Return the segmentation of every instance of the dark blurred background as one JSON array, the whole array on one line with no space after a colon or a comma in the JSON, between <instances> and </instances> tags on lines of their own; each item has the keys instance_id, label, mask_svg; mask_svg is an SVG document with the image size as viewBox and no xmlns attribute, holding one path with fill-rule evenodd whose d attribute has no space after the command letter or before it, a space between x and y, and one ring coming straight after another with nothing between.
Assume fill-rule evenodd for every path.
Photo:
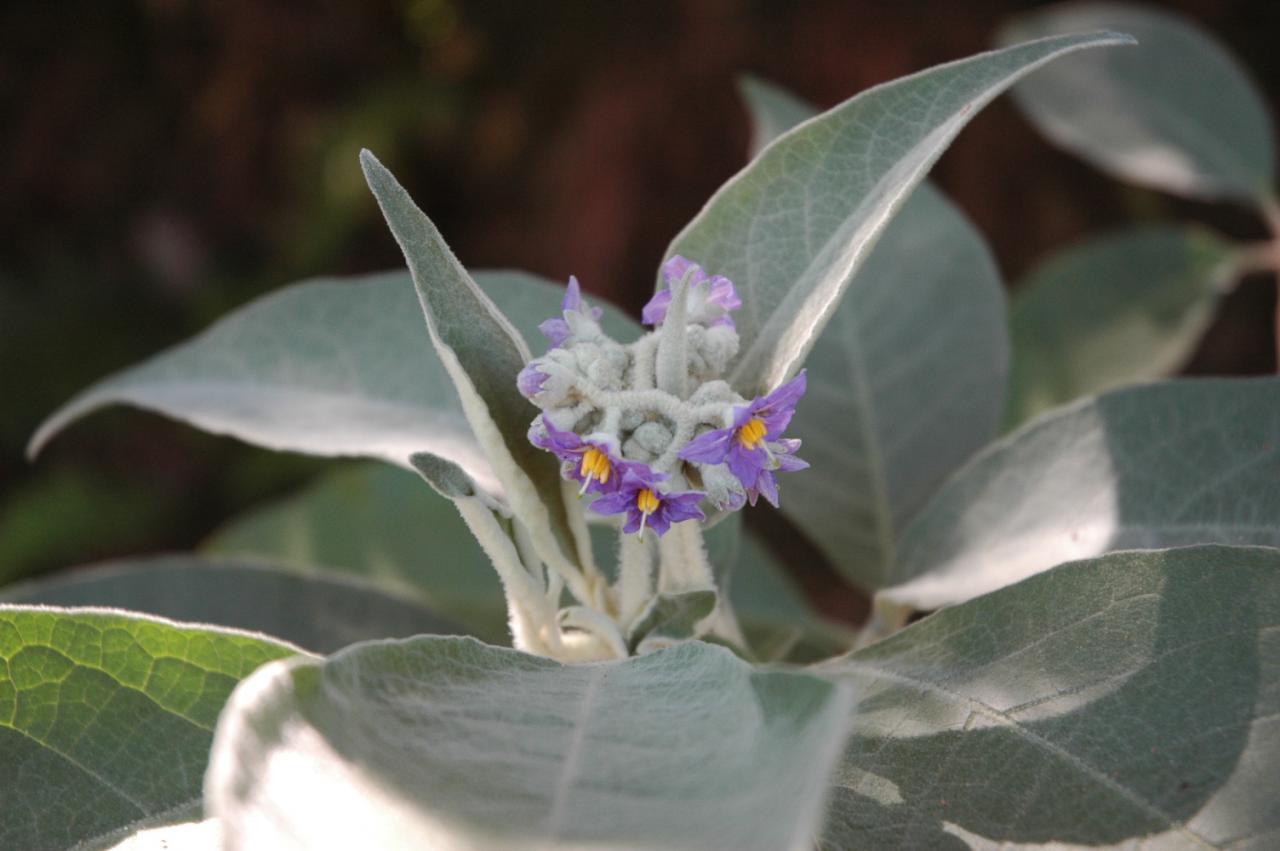
<instances>
[{"instance_id":1,"label":"dark blurred background","mask_svg":"<svg viewBox=\"0 0 1280 851\"><path fill-rule=\"evenodd\" d=\"M794 2L475 2L412 0L298 2L85 1L4 3L0 24L0 581L108 556L190 547L234 512L291 488L334 462L272 454L127 409L101 413L56 440L34 466L22 458L23 445L42 417L91 381L190 336L225 311L273 288L309 276L397 268L402 261L363 184L356 157L361 146L373 149L407 186L467 265L521 267L559 280L576 273L587 290L639 310L667 243L717 186L745 163L749 125L734 88L737 74L750 70L826 107L879 82L986 49L1002 18L1036 4L1012 2ZM1142 219L1196 219L1240 238L1259 238L1262 226L1245 210L1185 203L1113 182L1046 145L1003 98L977 118L938 165L934 176L986 234L1008 280L1016 281L1041 255L1107 225ZM1274 370L1272 283L1258 277L1236 290L1188 370L1197 373L1254 373ZM1242 59L1275 107L1280 96L1280 3L1182 0L1168 3L1213 31Z\"/></svg>"}]
</instances>

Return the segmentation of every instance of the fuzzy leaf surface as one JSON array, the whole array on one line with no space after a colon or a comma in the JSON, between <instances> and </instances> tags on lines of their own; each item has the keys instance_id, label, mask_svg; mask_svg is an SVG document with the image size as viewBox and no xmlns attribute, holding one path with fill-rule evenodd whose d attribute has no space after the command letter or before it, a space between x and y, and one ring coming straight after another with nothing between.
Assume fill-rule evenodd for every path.
<instances>
[{"instance_id":1,"label":"fuzzy leaf surface","mask_svg":"<svg viewBox=\"0 0 1280 851\"><path fill-rule=\"evenodd\" d=\"M1068 560L1091 557L1113 550L1212 543L1280 546L1280 377L1249 379L1188 379L1114 391L1048 414L987 448L949 480L906 530L895 571L896 585L881 592L889 600L925 610L960 602L1007 585Z\"/></svg>"},{"instance_id":2,"label":"fuzzy leaf surface","mask_svg":"<svg viewBox=\"0 0 1280 851\"><path fill-rule=\"evenodd\" d=\"M781 136L719 190L669 247L667 255L680 254L733 281L745 303L734 315L743 346L731 380L746 396L768 391L796 372L885 227L955 136L976 112L1024 75L1061 56L1090 47L1127 43L1127 37L1101 33L1044 39L943 65L870 89Z\"/></svg>"},{"instance_id":3,"label":"fuzzy leaf surface","mask_svg":"<svg viewBox=\"0 0 1280 851\"><path fill-rule=\"evenodd\" d=\"M1273 847L1280 828L1274 794L1280 780L1280 551L1268 548L1204 546L1172 550L1124 552L1062 566L1008 588L939 612L880 642L820 668L854 687L859 698L824 837L823 848L1013 848L1184 849Z\"/></svg>"},{"instance_id":4,"label":"fuzzy leaf surface","mask_svg":"<svg viewBox=\"0 0 1280 851\"><path fill-rule=\"evenodd\" d=\"M206 785L206 807L222 821L226 849L294 846L462 849L679 848L808 849L819 822L829 768L840 753L851 702L849 691L806 673L756 671L723 648L695 642L617 663L567 665L462 639L423 638L359 645L323 661L274 665L238 691L220 724Z\"/></svg>"}]
</instances>

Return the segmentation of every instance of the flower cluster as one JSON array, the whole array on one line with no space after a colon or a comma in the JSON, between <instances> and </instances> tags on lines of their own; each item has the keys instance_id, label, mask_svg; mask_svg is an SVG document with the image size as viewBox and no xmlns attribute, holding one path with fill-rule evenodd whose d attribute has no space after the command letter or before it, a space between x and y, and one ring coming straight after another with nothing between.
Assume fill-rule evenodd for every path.
<instances>
[{"instance_id":1,"label":"flower cluster","mask_svg":"<svg viewBox=\"0 0 1280 851\"><path fill-rule=\"evenodd\" d=\"M530 427L530 442L562 459L564 478L580 483L579 494L593 500L590 506L595 513L625 516L624 533L664 535L675 522L706 517L699 505L704 501L719 510L737 510L763 496L770 504L778 505L776 473L799 470L809 466L795 455L801 441L782 437L806 388L804 372L760 398L744 399L722 377L740 345L731 312L743 304L731 281L677 255L663 266L665 285L642 310L643 323L655 329L628 345L613 340L601 328L602 310L587 305L576 279L571 276L560 314L538 326L550 343L549 352L529 362L516 379L520 392L543 410Z\"/></svg>"}]
</instances>

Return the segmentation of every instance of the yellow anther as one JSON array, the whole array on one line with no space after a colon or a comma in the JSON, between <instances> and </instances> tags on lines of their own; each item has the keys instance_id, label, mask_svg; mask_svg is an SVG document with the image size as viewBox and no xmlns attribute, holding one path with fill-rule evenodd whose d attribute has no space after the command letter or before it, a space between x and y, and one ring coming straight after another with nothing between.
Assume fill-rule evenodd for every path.
<instances>
[{"instance_id":1,"label":"yellow anther","mask_svg":"<svg viewBox=\"0 0 1280 851\"><path fill-rule=\"evenodd\" d=\"M646 488L639 491L636 498L636 503L641 512L646 516L656 511L660 505L660 500L652 490Z\"/></svg>"},{"instance_id":2,"label":"yellow anther","mask_svg":"<svg viewBox=\"0 0 1280 851\"><path fill-rule=\"evenodd\" d=\"M607 453L593 447L588 449L584 454L580 467L580 475L589 480L594 478L603 483L607 483L612 473L612 466Z\"/></svg>"},{"instance_id":3,"label":"yellow anther","mask_svg":"<svg viewBox=\"0 0 1280 851\"><path fill-rule=\"evenodd\" d=\"M739 429L739 440L744 449L753 450L763 442L767 431L767 425L759 418L752 418Z\"/></svg>"}]
</instances>

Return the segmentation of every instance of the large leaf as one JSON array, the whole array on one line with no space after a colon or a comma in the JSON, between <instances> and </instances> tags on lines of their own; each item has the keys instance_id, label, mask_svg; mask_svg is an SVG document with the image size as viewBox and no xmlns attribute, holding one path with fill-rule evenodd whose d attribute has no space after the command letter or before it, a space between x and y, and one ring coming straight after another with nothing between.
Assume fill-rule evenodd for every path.
<instances>
[{"instance_id":1,"label":"large leaf","mask_svg":"<svg viewBox=\"0 0 1280 851\"><path fill-rule=\"evenodd\" d=\"M1192 379L1115 391L1045 416L985 450L951 479L906 530L894 573L899 584L880 593L891 600L924 610L959 602L1001 587L1068 560L1093 556L1111 550L1211 543L1280 545L1280 378Z\"/></svg>"},{"instance_id":2,"label":"large leaf","mask_svg":"<svg viewBox=\"0 0 1280 851\"><path fill-rule=\"evenodd\" d=\"M820 110L779 86L749 74L739 79L739 91L751 117L751 133L749 156L754 158L776 139L801 123L818 115Z\"/></svg>"},{"instance_id":3,"label":"large leaf","mask_svg":"<svg viewBox=\"0 0 1280 851\"><path fill-rule=\"evenodd\" d=\"M614 848L807 849L820 818L828 772L843 742L851 695L809 674L755 671L724 649L696 642L622 662L569 666L464 639L424 639L353 646L324 663L307 661L272 666L238 691L220 724L206 783L206 807L222 820L227 849L288 847L481 849Z\"/></svg>"},{"instance_id":4,"label":"large leaf","mask_svg":"<svg viewBox=\"0 0 1280 851\"><path fill-rule=\"evenodd\" d=\"M199 817L201 783L216 719L234 685L263 663L295 654L297 649L256 635L104 610L0 606L0 773L4 778L4 794L0 798L0 847L37 851L105 844L142 826Z\"/></svg>"},{"instance_id":5,"label":"large leaf","mask_svg":"<svg viewBox=\"0 0 1280 851\"><path fill-rule=\"evenodd\" d=\"M917 187L856 275L806 360L809 392L792 427L813 467L802 475L786 478L783 510L852 581L871 589L881 584L894 555L897 537L908 518L947 475L997 434L1009 359L1003 288L998 270L984 240L958 209L926 182ZM750 79L742 87L754 122L753 144L761 145L817 112L781 89Z\"/></svg>"},{"instance_id":6,"label":"large leaf","mask_svg":"<svg viewBox=\"0 0 1280 851\"><path fill-rule=\"evenodd\" d=\"M869 648L824 667L837 679L851 683L860 697L825 836L827 848L925 848L980 847L1179 849L1275 847L1280 821L1275 795L1280 779L1280 551L1209 546L1166 551L1120 553L1065 566L928 618Z\"/></svg>"},{"instance_id":7,"label":"large leaf","mask_svg":"<svg viewBox=\"0 0 1280 851\"><path fill-rule=\"evenodd\" d=\"M668 254L681 254L734 281L745 303L735 316L743 348L733 376L735 385L746 394L771 389L796 370L827 322L853 276L892 217L952 139L977 111L1020 77L1055 58L1082 48L1126 42L1123 36L1098 34L1047 39L951 63L873 88L783 135L719 190L670 246Z\"/></svg>"},{"instance_id":8,"label":"large leaf","mask_svg":"<svg viewBox=\"0 0 1280 851\"><path fill-rule=\"evenodd\" d=\"M393 596L362 579L334 576L305 576L250 561L202 558L189 555L170 555L109 562L3 589L0 599L9 603L110 607L184 621L248 630L276 637L312 651L327 653L358 641L424 634L460 634L464 628L419 604Z\"/></svg>"},{"instance_id":9,"label":"large leaf","mask_svg":"<svg viewBox=\"0 0 1280 851\"><path fill-rule=\"evenodd\" d=\"M1192 353L1208 325L1231 274L1232 247L1201 228L1155 225L1115 232L1084 242L1051 257L1016 288L1011 319L1014 352L1008 422L1012 426L1065 402L1122 385L1165 377L1179 368Z\"/></svg>"},{"instance_id":10,"label":"large leaf","mask_svg":"<svg viewBox=\"0 0 1280 851\"><path fill-rule=\"evenodd\" d=\"M346 455L381 458L408 468L409 454L427 450L458 462L478 481L496 492L500 488L468 425L451 382L429 340L408 272L398 272L343 279L318 279L283 288L230 313L196 337L91 386L52 415L30 441L32 454L71 422L106 405L128 404L159 412L215 433L228 434L263 447L330 456ZM518 272L480 272L475 276L490 297L522 326L557 314L564 288ZM604 327L624 335L634 326L617 309L605 305Z\"/></svg>"},{"instance_id":11,"label":"large leaf","mask_svg":"<svg viewBox=\"0 0 1280 851\"><path fill-rule=\"evenodd\" d=\"M1020 83L1013 92L1017 103L1042 132L1055 142L1114 176L1191 197L1256 199L1271 197L1275 156L1273 128L1266 102L1231 53L1209 34L1178 13L1149 7L1110 3L1065 3L1015 17L999 34L1005 44L1055 34L1113 28L1134 35L1140 48L1060 62Z\"/></svg>"},{"instance_id":12,"label":"large leaf","mask_svg":"<svg viewBox=\"0 0 1280 851\"><path fill-rule=\"evenodd\" d=\"M570 492L561 479L559 462L550 454L533 446L526 435L535 409L518 390L515 377L530 358L530 348L497 306L488 298L454 256L437 229L388 170L367 149L359 155L365 178L410 269L433 346L456 390L465 417L502 487L515 518L523 524L539 557L573 584L574 578L584 575L590 547L582 522L575 523L567 502ZM572 588L579 599L588 599L588 589Z\"/></svg>"},{"instance_id":13,"label":"large leaf","mask_svg":"<svg viewBox=\"0 0 1280 851\"><path fill-rule=\"evenodd\" d=\"M261 558L292 570L315 575L335 574L361 577L396 595L419 601L457 621L491 644L509 642L503 593L496 574L452 503L428 488L416 474L382 464L366 463L329 473L295 495L250 510L216 531L201 548L215 554Z\"/></svg>"}]
</instances>

